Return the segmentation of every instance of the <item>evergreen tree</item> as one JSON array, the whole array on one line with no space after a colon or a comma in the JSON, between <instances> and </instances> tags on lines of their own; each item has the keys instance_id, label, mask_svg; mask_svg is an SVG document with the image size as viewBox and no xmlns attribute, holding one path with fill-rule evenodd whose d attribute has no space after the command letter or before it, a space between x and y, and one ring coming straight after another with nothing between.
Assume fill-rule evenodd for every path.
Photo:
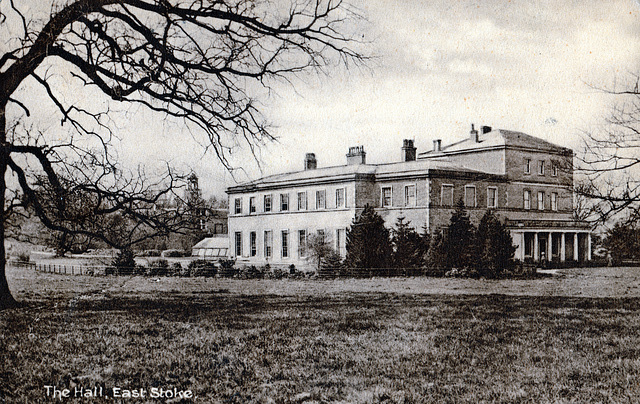
<instances>
[{"instance_id":1,"label":"evergreen tree","mask_svg":"<svg viewBox=\"0 0 640 404\"><path fill-rule=\"evenodd\" d=\"M442 232L438 231L430 240L429 247L425 256L425 266L428 273L435 274L438 272L448 269L446 266L446 258L447 254L444 246L445 241Z\"/></svg>"},{"instance_id":2,"label":"evergreen tree","mask_svg":"<svg viewBox=\"0 0 640 404\"><path fill-rule=\"evenodd\" d=\"M483 275L490 277L499 277L504 271L512 268L514 264L513 260L515 249L511 236L505 225L495 216L491 210L488 210L483 216L479 224L476 235L476 239L479 256L478 270Z\"/></svg>"},{"instance_id":3,"label":"evergreen tree","mask_svg":"<svg viewBox=\"0 0 640 404\"><path fill-rule=\"evenodd\" d=\"M392 251L392 247L389 238L389 231L384 225L384 220L374 210L371 206L367 204L362 212L354 218L351 226L347 229L346 238L346 258L345 263L348 268L356 269L387 268Z\"/></svg>"},{"instance_id":4,"label":"evergreen tree","mask_svg":"<svg viewBox=\"0 0 640 404\"><path fill-rule=\"evenodd\" d=\"M446 267L451 268L466 269L475 267L477 254L475 240L475 229L465 209L464 202L459 200L451 217L444 242L446 253Z\"/></svg>"},{"instance_id":5,"label":"evergreen tree","mask_svg":"<svg viewBox=\"0 0 640 404\"><path fill-rule=\"evenodd\" d=\"M409 226L410 222L405 222L403 217L398 217L395 226L392 230L392 242L393 252L392 259L393 267L400 270L419 268L422 264L424 252L423 245L423 241L419 234L411 227Z\"/></svg>"}]
</instances>

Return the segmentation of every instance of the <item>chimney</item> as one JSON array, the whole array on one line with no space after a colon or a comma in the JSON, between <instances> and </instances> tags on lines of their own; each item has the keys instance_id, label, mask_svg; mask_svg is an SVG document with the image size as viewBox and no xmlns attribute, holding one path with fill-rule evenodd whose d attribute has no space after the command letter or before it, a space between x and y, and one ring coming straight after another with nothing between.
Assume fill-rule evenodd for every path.
<instances>
[{"instance_id":1,"label":"chimney","mask_svg":"<svg viewBox=\"0 0 640 404\"><path fill-rule=\"evenodd\" d=\"M317 168L317 161L314 153L306 153L305 155L304 166L304 170L312 170Z\"/></svg>"},{"instance_id":2,"label":"chimney","mask_svg":"<svg viewBox=\"0 0 640 404\"><path fill-rule=\"evenodd\" d=\"M403 141L402 152L402 161L415 161L416 159L416 147L414 147L414 141L409 139L404 139Z\"/></svg>"},{"instance_id":3,"label":"chimney","mask_svg":"<svg viewBox=\"0 0 640 404\"><path fill-rule=\"evenodd\" d=\"M474 124L472 123L471 125L470 138L472 142L477 143L479 142L478 133L478 131L474 128Z\"/></svg>"},{"instance_id":4,"label":"chimney","mask_svg":"<svg viewBox=\"0 0 640 404\"><path fill-rule=\"evenodd\" d=\"M356 146L352 147L349 147L349 151L347 155L346 154L347 160L347 165L366 164L366 153L363 146Z\"/></svg>"},{"instance_id":5,"label":"chimney","mask_svg":"<svg viewBox=\"0 0 640 404\"><path fill-rule=\"evenodd\" d=\"M440 152L441 150L441 139L435 139L437 140L433 140L433 151L436 152Z\"/></svg>"},{"instance_id":6,"label":"chimney","mask_svg":"<svg viewBox=\"0 0 640 404\"><path fill-rule=\"evenodd\" d=\"M482 126L481 129L481 133L484 134L488 133L492 131L492 127L490 126Z\"/></svg>"}]
</instances>

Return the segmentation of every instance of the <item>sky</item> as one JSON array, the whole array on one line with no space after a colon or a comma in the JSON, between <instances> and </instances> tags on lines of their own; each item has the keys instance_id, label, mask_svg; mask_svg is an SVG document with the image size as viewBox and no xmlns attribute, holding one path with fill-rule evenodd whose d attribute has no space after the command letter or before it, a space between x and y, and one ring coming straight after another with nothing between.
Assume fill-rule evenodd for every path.
<instances>
[{"instance_id":1,"label":"sky","mask_svg":"<svg viewBox=\"0 0 640 404\"><path fill-rule=\"evenodd\" d=\"M349 0L352 7L368 19L352 28L368 43L366 52L374 57L363 67L335 67L328 75L304 74L287 83L276 83L269 95L261 100L263 112L272 125L278 141L261 149L260 167L242 149L234 153L234 164L245 170L232 178L213 155L204 154L202 148L193 142L181 126L144 111L132 110L117 120L117 130L123 134L119 156L130 163L169 160L175 165L192 169L198 174L203 194L223 196L225 187L265 175L301 170L305 153L315 152L320 167L346 164L347 147L361 145L366 150L368 163L398 162L403 139L414 139L419 152L430 149L435 138L446 144L467 137L471 124L521 131L579 151L584 132L599 130L616 99L597 88L609 88L626 79L630 73L640 73L640 5L637 0L584 1L431 0Z\"/></svg>"}]
</instances>

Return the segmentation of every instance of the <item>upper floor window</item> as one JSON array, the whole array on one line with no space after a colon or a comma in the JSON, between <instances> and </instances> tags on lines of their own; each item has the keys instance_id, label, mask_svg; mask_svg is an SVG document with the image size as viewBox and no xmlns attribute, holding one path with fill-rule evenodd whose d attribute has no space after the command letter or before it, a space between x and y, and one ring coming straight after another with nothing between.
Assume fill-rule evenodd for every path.
<instances>
[{"instance_id":1,"label":"upper floor window","mask_svg":"<svg viewBox=\"0 0 640 404\"><path fill-rule=\"evenodd\" d=\"M249 202L249 213L255 213L256 211L256 204L255 197L250 197Z\"/></svg>"},{"instance_id":2,"label":"upper floor window","mask_svg":"<svg viewBox=\"0 0 640 404\"><path fill-rule=\"evenodd\" d=\"M336 190L336 208L338 208L345 207L345 189L343 188L339 188L337 189Z\"/></svg>"},{"instance_id":3,"label":"upper floor window","mask_svg":"<svg viewBox=\"0 0 640 404\"><path fill-rule=\"evenodd\" d=\"M495 187L488 187L487 190L487 208L497 208L497 188Z\"/></svg>"},{"instance_id":4,"label":"upper floor window","mask_svg":"<svg viewBox=\"0 0 640 404\"><path fill-rule=\"evenodd\" d=\"M556 164L552 164L552 173L551 175L555 177L558 175L558 165Z\"/></svg>"},{"instance_id":5,"label":"upper floor window","mask_svg":"<svg viewBox=\"0 0 640 404\"><path fill-rule=\"evenodd\" d=\"M326 207L326 191L324 190L319 190L317 191L316 192L316 209L325 209Z\"/></svg>"},{"instance_id":6,"label":"upper floor window","mask_svg":"<svg viewBox=\"0 0 640 404\"><path fill-rule=\"evenodd\" d=\"M447 184L443 184L441 190L441 205L444 206L453 206L453 189L454 189L453 185Z\"/></svg>"},{"instance_id":7,"label":"upper floor window","mask_svg":"<svg viewBox=\"0 0 640 404\"><path fill-rule=\"evenodd\" d=\"M407 185L406 187L405 185L404 205L409 207L416 206L416 186L414 185Z\"/></svg>"},{"instance_id":8,"label":"upper floor window","mask_svg":"<svg viewBox=\"0 0 640 404\"><path fill-rule=\"evenodd\" d=\"M524 172L526 174L530 174L531 172L531 159L527 158L525 159Z\"/></svg>"},{"instance_id":9,"label":"upper floor window","mask_svg":"<svg viewBox=\"0 0 640 404\"><path fill-rule=\"evenodd\" d=\"M474 186L465 186L465 206L470 207L476 207L476 187Z\"/></svg>"},{"instance_id":10,"label":"upper floor window","mask_svg":"<svg viewBox=\"0 0 640 404\"><path fill-rule=\"evenodd\" d=\"M551 196L551 210L556 211L558 210L558 206L557 202L558 194L556 193L552 193Z\"/></svg>"},{"instance_id":11,"label":"upper floor window","mask_svg":"<svg viewBox=\"0 0 640 404\"><path fill-rule=\"evenodd\" d=\"M382 187L381 190L381 207L391 207L392 205L392 188L390 187Z\"/></svg>"},{"instance_id":12,"label":"upper floor window","mask_svg":"<svg viewBox=\"0 0 640 404\"><path fill-rule=\"evenodd\" d=\"M280 210L283 211L288 211L289 209L289 194L280 194Z\"/></svg>"},{"instance_id":13,"label":"upper floor window","mask_svg":"<svg viewBox=\"0 0 640 404\"><path fill-rule=\"evenodd\" d=\"M541 176L545 175L545 161L541 160L542 161L538 161L538 175L542 175Z\"/></svg>"},{"instance_id":14,"label":"upper floor window","mask_svg":"<svg viewBox=\"0 0 640 404\"><path fill-rule=\"evenodd\" d=\"M306 210L307 208L307 192L305 191L303 192L298 192L297 196L298 204L298 210Z\"/></svg>"},{"instance_id":15,"label":"upper floor window","mask_svg":"<svg viewBox=\"0 0 640 404\"><path fill-rule=\"evenodd\" d=\"M272 210L272 195L264 195L264 212L271 212Z\"/></svg>"},{"instance_id":16,"label":"upper floor window","mask_svg":"<svg viewBox=\"0 0 640 404\"><path fill-rule=\"evenodd\" d=\"M538 209L539 210L544 210L544 192L540 191L539 191L537 195Z\"/></svg>"},{"instance_id":17,"label":"upper floor window","mask_svg":"<svg viewBox=\"0 0 640 404\"><path fill-rule=\"evenodd\" d=\"M531 191L529 190L524 190L524 196L523 194L524 202L524 209L528 209L527 210L531 208Z\"/></svg>"},{"instance_id":18,"label":"upper floor window","mask_svg":"<svg viewBox=\"0 0 640 404\"><path fill-rule=\"evenodd\" d=\"M235 198L234 205L234 213L237 214L241 214L242 212L242 199L240 198Z\"/></svg>"}]
</instances>

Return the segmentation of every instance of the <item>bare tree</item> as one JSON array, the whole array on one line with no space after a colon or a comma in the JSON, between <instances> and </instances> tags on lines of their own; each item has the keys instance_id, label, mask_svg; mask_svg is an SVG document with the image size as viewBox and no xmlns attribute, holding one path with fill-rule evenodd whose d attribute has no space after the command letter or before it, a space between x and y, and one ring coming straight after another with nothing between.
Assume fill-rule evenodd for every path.
<instances>
[{"instance_id":1,"label":"bare tree","mask_svg":"<svg viewBox=\"0 0 640 404\"><path fill-rule=\"evenodd\" d=\"M578 156L576 195L582 217L603 223L608 221L611 217L621 214L640 220L640 75L630 75L626 82L618 83L611 89L601 90L615 97L616 103L613 107L610 115L599 129L586 133L584 152Z\"/></svg>"},{"instance_id":2,"label":"bare tree","mask_svg":"<svg viewBox=\"0 0 640 404\"><path fill-rule=\"evenodd\" d=\"M204 136L206 146L226 168L232 168L228 157L232 148L242 145L253 152L272 137L267 124L257 105L254 88L269 88L272 82L308 70L322 70L336 63L359 63L364 59L354 47L350 21L358 15L339 0L292 0L286 6L270 0L83 0L53 1L48 18L41 20L26 13L38 7L24 7L13 0L0 1L0 29L13 28L12 35L0 45L0 191L3 195L0 238L4 239L6 223L11 213L27 204L48 228L97 238L116 246L123 240L111 240L100 226L68 226L77 219L65 217L67 198L77 193L90 202L90 216L94 218L120 212L137 223L157 229L165 229L162 215L149 214L149 207L168 194L179 179L171 171L151 184L140 172L123 170L112 150L113 141L117 138L111 108L137 105L180 122L193 137ZM57 131L55 137L26 123L39 121L40 105L31 105L30 88L41 88L57 111L65 132ZM14 304L5 276L5 253L3 245L0 251L0 307ZM102 110L90 101L73 101L68 92L84 92L89 100L102 96L110 100ZM55 197L47 201L35 186L38 179L45 178ZM63 72L77 88L67 89L59 82Z\"/></svg>"}]
</instances>

